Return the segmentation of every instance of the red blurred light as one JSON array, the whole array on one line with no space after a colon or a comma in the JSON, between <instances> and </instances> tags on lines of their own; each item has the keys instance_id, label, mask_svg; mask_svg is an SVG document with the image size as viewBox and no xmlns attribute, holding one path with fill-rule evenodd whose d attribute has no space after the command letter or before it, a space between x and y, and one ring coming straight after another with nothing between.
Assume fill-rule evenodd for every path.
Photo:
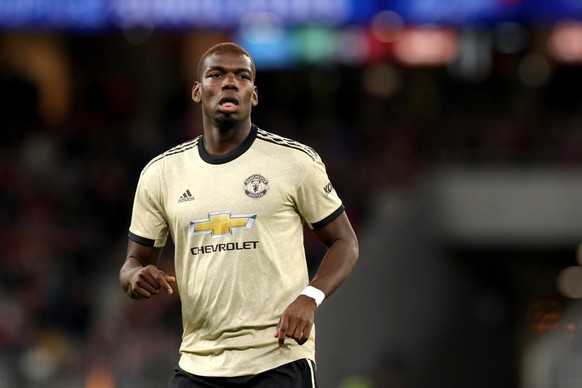
<instances>
[{"instance_id":1,"label":"red blurred light","mask_svg":"<svg viewBox=\"0 0 582 388\"><path fill-rule=\"evenodd\" d=\"M582 24L573 22L566 22L556 26L551 33L548 42L548 48L551 55L556 61L568 63L582 63Z\"/></svg>"},{"instance_id":2,"label":"red blurred light","mask_svg":"<svg viewBox=\"0 0 582 388\"><path fill-rule=\"evenodd\" d=\"M397 59L403 63L414 66L433 66L442 65L448 63L455 58L459 50L459 40L457 35L454 31L442 28L437 28L423 29L419 28L404 31L394 45L394 51Z\"/></svg>"}]
</instances>

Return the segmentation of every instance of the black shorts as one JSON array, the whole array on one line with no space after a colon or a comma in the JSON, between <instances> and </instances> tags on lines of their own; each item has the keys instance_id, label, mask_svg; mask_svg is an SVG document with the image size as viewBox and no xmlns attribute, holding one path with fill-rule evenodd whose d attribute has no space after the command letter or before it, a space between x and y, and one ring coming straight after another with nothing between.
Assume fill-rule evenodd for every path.
<instances>
[{"instance_id":1,"label":"black shorts","mask_svg":"<svg viewBox=\"0 0 582 388\"><path fill-rule=\"evenodd\" d=\"M234 377L209 377L194 375L185 371L178 366L175 368L175 372L169 383L169 388L225 388L232 387L275 388L316 388L315 368L312 361L305 359L301 359L261 373L253 375Z\"/></svg>"}]
</instances>

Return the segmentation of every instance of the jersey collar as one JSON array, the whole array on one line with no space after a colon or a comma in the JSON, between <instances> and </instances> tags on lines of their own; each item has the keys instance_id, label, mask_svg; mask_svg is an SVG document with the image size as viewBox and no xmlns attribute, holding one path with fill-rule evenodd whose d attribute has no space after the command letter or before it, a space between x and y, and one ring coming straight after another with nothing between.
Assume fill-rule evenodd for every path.
<instances>
[{"instance_id":1,"label":"jersey collar","mask_svg":"<svg viewBox=\"0 0 582 388\"><path fill-rule=\"evenodd\" d=\"M228 153L221 155L213 155L207 152L206 148L204 146L204 138L202 135L201 140L202 140L198 146L199 154L202 160L210 164L222 164L227 163L237 158L246 152L250 148L254 141L256 137L258 131L258 127L251 123L251 129L249 134L240 146L233 150Z\"/></svg>"}]
</instances>

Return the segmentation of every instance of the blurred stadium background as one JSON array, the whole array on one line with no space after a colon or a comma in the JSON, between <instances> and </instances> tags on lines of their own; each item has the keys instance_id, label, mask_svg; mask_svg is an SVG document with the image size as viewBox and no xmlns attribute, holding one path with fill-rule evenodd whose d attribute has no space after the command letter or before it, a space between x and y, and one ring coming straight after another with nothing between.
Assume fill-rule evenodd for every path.
<instances>
[{"instance_id":1,"label":"blurred stadium background","mask_svg":"<svg viewBox=\"0 0 582 388\"><path fill-rule=\"evenodd\" d=\"M257 63L260 103L252 117L259 126L311 145L321 154L361 239L361 262L345 286L318 311L318 357L320 386L348 388L388 387L574 388L582 386L582 273L576 252L582 236L582 3L578 0L314 0L21 0L0 0L0 388L25 387L165 387L176 360L181 331L177 297L162 296L147 302L132 302L118 289L117 272L124 258L132 196L140 169L151 157L201 132L199 109L189 99L197 57L217 41L234 40L249 49ZM307 242L311 266L315 267L322 248L308 235ZM172 272L171 249L166 249L160 266Z\"/></svg>"}]
</instances>

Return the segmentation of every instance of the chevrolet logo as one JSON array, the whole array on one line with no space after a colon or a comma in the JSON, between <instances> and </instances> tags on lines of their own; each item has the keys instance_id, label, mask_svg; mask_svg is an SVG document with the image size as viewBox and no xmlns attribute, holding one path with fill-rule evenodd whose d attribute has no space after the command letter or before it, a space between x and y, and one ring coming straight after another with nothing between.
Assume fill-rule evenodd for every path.
<instances>
[{"instance_id":1,"label":"chevrolet logo","mask_svg":"<svg viewBox=\"0 0 582 388\"><path fill-rule=\"evenodd\" d=\"M212 212L208 214L208 218L190 222L189 231L189 235L208 234L212 237L225 237L232 236L233 230L238 230L251 229L257 216L255 215L231 215L230 211L224 211L220 212Z\"/></svg>"}]
</instances>

